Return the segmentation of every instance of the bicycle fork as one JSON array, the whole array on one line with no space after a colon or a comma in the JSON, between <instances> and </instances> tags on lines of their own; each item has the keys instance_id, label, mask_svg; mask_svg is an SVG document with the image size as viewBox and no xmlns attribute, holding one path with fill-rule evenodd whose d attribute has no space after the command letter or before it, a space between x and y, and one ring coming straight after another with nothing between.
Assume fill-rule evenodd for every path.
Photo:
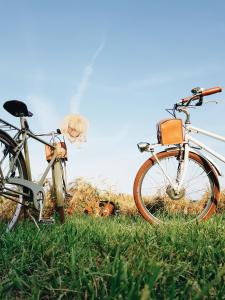
<instances>
[{"instance_id":1,"label":"bicycle fork","mask_svg":"<svg viewBox=\"0 0 225 300\"><path fill-rule=\"evenodd\" d=\"M52 171L53 184L56 200L56 211L58 212L61 223L65 223L64 206L64 199L65 195L63 195L63 185L62 183L63 179L62 168L61 164L60 159L57 159L54 164Z\"/></svg>"},{"instance_id":2,"label":"bicycle fork","mask_svg":"<svg viewBox=\"0 0 225 300\"><path fill-rule=\"evenodd\" d=\"M189 146L186 142L181 150L180 148L180 153L177 159L178 159L177 176L176 174L175 184L172 179L172 178L169 177L166 171L160 162L155 152L152 152L152 153L160 168L163 174L166 178L167 179L169 184L167 190L167 192L171 198L178 199L179 199L183 196L184 192L182 189L182 186L186 175L188 164L189 150Z\"/></svg>"}]
</instances>

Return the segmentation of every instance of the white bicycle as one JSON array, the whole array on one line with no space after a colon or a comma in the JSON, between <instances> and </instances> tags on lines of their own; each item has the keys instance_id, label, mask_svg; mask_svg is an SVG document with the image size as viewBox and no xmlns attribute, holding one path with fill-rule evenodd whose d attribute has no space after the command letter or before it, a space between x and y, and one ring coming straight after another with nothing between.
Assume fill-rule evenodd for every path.
<instances>
[{"instance_id":1,"label":"white bicycle","mask_svg":"<svg viewBox=\"0 0 225 300\"><path fill-rule=\"evenodd\" d=\"M153 155L140 167L135 179L133 190L135 203L140 213L148 222L157 224L170 222L176 220L180 222L199 222L208 219L216 210L217 203L220 196L220 189L218 177L222 174L219 169L209 156L203 154L201 150L204 150L225 163L225 157L205 145L196 139L192 137L192 133L205 135L221 141L225 142L225 137L220 136L211 132L192 126L190 120L190 108L201 106L204 104L203 97L223 91L220 86L205 90L198 88L192 89L192 96L184 99L175 104L172 110L167 110L172 114L174 118L163 120L158 123L158 143L153 144L147 143L139 143L138 147L141 152L147 151ZM167 147L163 152L156 153L155 148L162 145ZM176 118L176 112L185 114L185 121Z\"/></svg>"}]
</instances>

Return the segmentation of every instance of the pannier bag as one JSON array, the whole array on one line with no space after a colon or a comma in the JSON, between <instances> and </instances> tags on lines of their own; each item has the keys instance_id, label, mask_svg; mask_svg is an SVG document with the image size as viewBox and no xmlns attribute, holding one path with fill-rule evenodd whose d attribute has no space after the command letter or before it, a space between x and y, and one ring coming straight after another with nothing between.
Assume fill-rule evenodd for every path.
<instances>
[{"instance_id":1,"label":"pannier bag","mask_svg":"<svg viewBox=\"0 0 225 300\"><path fill-rule=\"evenodd\" d=\"M57 158L59 158L67 160L67 147L65 143L66 142L59 142L56 144ZM54 154L54 151L50 146L46 145L45 146L46 160L49 161L51 160Z\"/></svg>"},{"instance_id":2,"label":"pannier bag","mask_svg":"<svg viewBox=\"0 0 225 300\"><path fill-rule=\"evenodd\" d=\"M161 120L157 125L157 133L158 143L165 145L178 144L183 143L183 134L182 119L163 119L165 120Z\"/></svg>"}]
</instances>

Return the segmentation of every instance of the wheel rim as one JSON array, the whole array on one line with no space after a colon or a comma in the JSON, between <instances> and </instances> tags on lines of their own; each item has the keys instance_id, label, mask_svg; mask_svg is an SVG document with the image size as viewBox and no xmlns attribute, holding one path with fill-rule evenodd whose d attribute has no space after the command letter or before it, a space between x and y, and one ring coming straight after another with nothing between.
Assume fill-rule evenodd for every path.
<instances>
[{"instance_id":1,"label":"wheel rim","mask_svg":"<svg viewBox=\"0 0 225 300\"><path fill-rule=\"evenodd\" d=\"M201 220L206 216L212 205L212 202L214 198L214 188L212 174L209 169L202 162L197 160L192 157L189 157L189 163L186 175L182 189L181 188L182 194L176 201L171 195L170 190L170 183L160 168L157 162L151 162L142 172L139 184L138 185L138 207L143 216L150 221L154 223L167 223L177 221L186 223ZM161 157L160 162L164 169L171 179L174 184L176 181L176 177L178 165L177 155L165 155Z\"/></svg>"},{"instance_id":2,"label":"wheel rim","mask_svg":"<svg viewBox=\"0 0 225 300\"><path fill-rule=\"evenodd\" d=\"M0 222L3 229L9 230L13 228L17 221L19 217L22 208L23 200L23 196L17 194L23 192L23 188L20 186L14 184L10 184L4 183L4 179L6 175L7 175L14 157L14 154L11 149L9 144L4 140L0 140L0 179L1 187L0 192ZM21 163L19 159L18 159L15 167L9 176L23 178L23 171ZM6 195L6 193L10 193L10 195ZM9 196L12 200L8 199Z\"/></svg>"}]
</instances>

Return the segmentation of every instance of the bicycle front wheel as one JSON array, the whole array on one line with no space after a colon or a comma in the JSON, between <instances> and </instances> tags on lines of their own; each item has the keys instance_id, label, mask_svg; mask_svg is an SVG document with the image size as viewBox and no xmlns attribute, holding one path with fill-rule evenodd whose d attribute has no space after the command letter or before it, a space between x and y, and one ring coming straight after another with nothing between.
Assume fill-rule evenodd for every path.
<instances>
[{"instance_id":1,"label":"bicycle front wheel","mask_svg":"<svg viewBox=\"0 0 225 300\"><path fill-rule=\"evenodd\" d=\"M190 222L206 220L215 212L217 202L219 199L219 185L217 176L208 162L196 153L190 152L189 157L187 170L182 187L178 195L175 193L168 179L168 176L175 186L176 183L180 160L180 150L173 150L171 151L164 151L156 154L160 164L156 160L154 156L150 158L142 165L137 174L134 182L134 186L133 190L135 203L140 213L148 222L157 224L164 223L170 223L176 221L187 223Z\"/></svg>"},{"instance_id":2,"label":"bicycle front wheel","mask_svg":"<svg viewBox=\"0 0 225 300\"><path fill-rule=\"evenodd\" d=\"M0 227L3 228L3 231L7 230L11 230L16 224L19 218L25 199L25 188L15 184L11 184L7 182L7 178L21 178L28 179L26 166L21 152L16 160L16 154L13 149L17 146L10 136L1 131L0 132Z\"/></svg>"},{"instance_id":3,"label":"bicycle front wheel","mask_svg":"<svg viewBox=\"0 0 225 300\"><path fill-rule=\"evenodd\" d=\"M65 194L65 190L63 172L63 168L62 163L60 159L58 159L54 164L52 169L53 185L54 195L56 200L56 204L55 208L57 213L58 213L60 221L63 224L65 221L65 210L64 206Z\"/></svg>"}]
</instances>

